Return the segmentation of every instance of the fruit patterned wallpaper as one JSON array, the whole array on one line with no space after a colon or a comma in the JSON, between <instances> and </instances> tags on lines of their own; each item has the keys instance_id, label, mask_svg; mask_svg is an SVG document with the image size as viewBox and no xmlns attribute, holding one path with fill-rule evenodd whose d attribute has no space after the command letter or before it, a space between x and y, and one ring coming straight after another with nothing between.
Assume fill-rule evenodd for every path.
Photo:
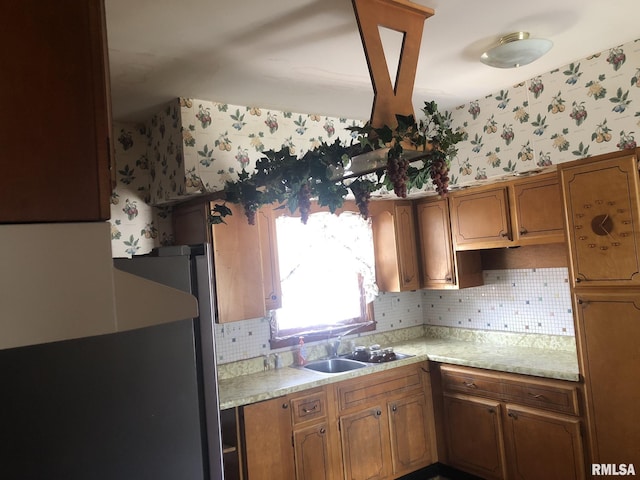
<instances>
[{"instance_id":1,"label":"fruit patterned wallpaper","mask_svg":"<svg viewBox=\"0 0 640 480\"><path fill-rule=\"evenodd\" d=\"M355 122L350 120L289 113L184 98L173 101L144 125L114 124L118 186L112 196L112 243L113 257L147 253L153 246L172 243L168 209L148 206L162 204L174 198L203 189L218 189L245 164L249 170L262 150L289 145L301 153L321 140L348 139L351 133L343 129ZM453 126L466 132L451 167L452 185L471 185L489 178L510 175L584 157L635 146L640 130L640 39L599 53L470 102L450 112ZM419 298L409 293L393 295L394 317L403 310L411 311L411 324L418 311L428 324L556 335L573 335L573 327L565 268L536 271L486 272L485 286L458 292L423 292ZM237 323L218 333L219 350L226 362L264 354L268 346L268 324L262 318ZM390 308L381 304L378 310L388 318ZM500 321L493 321L495 312L500 312Z\"/></svg>"},{"instance_id":2,"label":"fruit patterned wallpaper","mask_svg":"<svg viewBox=\"0 0 640 480\"><path fill-rule=\"evenodd\" d=\"M559 69L546 73L460 106L451 113L452 124L455 129L464 132L464 140L458 144L460 153L451 166L451 184L468 185L493 177L528 171L589 156L635 147L640 136L640 39L576 61Z\"/></svg>"}]
</instances>

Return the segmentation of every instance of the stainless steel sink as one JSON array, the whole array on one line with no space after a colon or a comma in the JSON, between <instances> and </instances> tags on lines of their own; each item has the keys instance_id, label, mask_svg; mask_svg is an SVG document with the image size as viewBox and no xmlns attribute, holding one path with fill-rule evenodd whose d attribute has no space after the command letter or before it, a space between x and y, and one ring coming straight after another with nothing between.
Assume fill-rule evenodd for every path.
<instances>
[{"instance_id":1,"label":"stainless steel sink","mask_svg":"<svg viewBox=\"0 0 640 480\"><path fill-rule=\"evenodd\" d=\"M341 373L366 367L370 365L359 361L342 358L330 358L321 360L313 361L305 365L304 368L318 372L327 373Z\"/></svg>"}]
</instances>

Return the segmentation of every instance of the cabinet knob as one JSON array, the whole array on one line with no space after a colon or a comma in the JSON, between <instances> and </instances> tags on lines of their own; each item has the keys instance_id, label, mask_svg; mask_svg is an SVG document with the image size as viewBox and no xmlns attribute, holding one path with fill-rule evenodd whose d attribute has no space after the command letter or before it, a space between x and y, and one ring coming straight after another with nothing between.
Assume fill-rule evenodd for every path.
<instances>
[{"instance_id":1,"label":"cabinet knob","mask_svg":"<svg viewBox=\"0 0 640 480\"><path fill-rule=\"evenodd\" d=\"M494 414L495 413L495 409L493 408L489 408L487 409L490 414Z\"/></svg>"},{"instance_id":2,"label":"cabinet knob","mask_svg":"<svg viewBox=\"0 0 640 480\"><path fill-rule=\"evenodd\" d=\"M288 409L289 406L288 403L283 403L282 406L283 409Z\"/></svg>"},{"instance_id":3,"label":"cabinet knob","mask_svg":"<svg viewBox=\"0 0 640 480\"><path fill-rule=\"evenodd\" d=\"M445 281L450 282L452 281L452 277L451 275L447 275L445 278Z\"/></svg>"},{"instance_id":4,"label":"cabinet knob","mask_svg":"<svg viewBox=\"0 0 640 480\"><path fill-rule=\"evenodd\" d=\"M514 419L515 421L518 417L518 415L516 413L509 411L508 414L509 417Z\"/></svg>"},{"instance_id":5,"label":"cabinet knob","mask_svg":"<svg viewBox=\"0 0 640 480\"><path fill-rule=\"evenodd\" d=\"M323 427L322 427L319 429L319 433L323 435L326 433L326 429Z\"/></svg>"},{"instance_id":6,"label":"cabinet knob","mask_svg":"<svg viewBox=\"0 0 640 480\"><path fill-rule=\"evenodd\" d=\"M393 412L397 412L397 407L394 403L392 406L392 410Z\"/></svg>"},{"instance_id":7,"label":"cabinet knob","mask_svg":"<svg viewBox=\"0 0 640 480\"><path fill-rule=\"evenodd\" d=\"M525 229L527 228L522 227L519 231L520 235L525 235L529 232Z\"/></svg>"},{"instance_id":8,"label":"cabinet knob","mask_svg":"<svg viewBox=\"0 0 640 480\"><path fill-rule=\"evenodd\" d=\"M381 410L377 410L376 412L376 416L381 416L382 413Z\"/></svg>"},{"instance_id":9,"label":"cabinet knob","mask_svg":"<svg viewBox=\"0 0 640 480\"><path fill-rule=\"evenodd\" d=\"M575 283L580 283L582 280L579 278L575 278Z\"/></svg>"},{"instance_id":10,"label":"cabinet knob","mask_svg":"<svg viewBox=\"0 0 640 480\"><path fill-rule=\"evenodd\" d=\"M477 388L477 386L473 381L469 382L465 382L467 381L463 382L464 385L469 388Z\"/></svg>"},{"instance_id":11,"label":"cabinet knob","mask_svg":"<svg viewBox=\"0 0 640 480\"><path fill-rule=\"evenodd\" d=\"M505 232L500 235L504 238L508 238L509 237L509 233L507 232Z\"/></svg>"}]
</instances>

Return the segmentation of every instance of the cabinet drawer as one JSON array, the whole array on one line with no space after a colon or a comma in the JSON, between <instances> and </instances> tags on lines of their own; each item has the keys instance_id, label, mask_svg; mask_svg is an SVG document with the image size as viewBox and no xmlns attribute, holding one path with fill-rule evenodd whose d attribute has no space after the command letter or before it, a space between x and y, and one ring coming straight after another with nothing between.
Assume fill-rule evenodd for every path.
<instances>
[{"instance_id":1,"label":"cabinet drawer","mask_svg":"<svg viewBox=\"0 0 640 480\"><path fill-rule=\"evenodd\" d=\"M514 382L510 382L505 385L505 394L511 402L574 415L579 415L579 407L577 387L567 386L556 384L537 383L533 384Z\"/></svg>"},{"instance_id":2,"label":"cabinet drawer","mask_svg":"<svg viewBox=\"0 0 640 480\"><path fill-rule=\"evenodd\" d=\"M366 376L355 380L342 382L337 385L337 390L339 409L344 410L364 403L374 402L381 397L386 397L395 394L404 394L408 392L422 390L423 386L422 372L419 365L411 365L406 367L397 368L379 373Z\"/></svg>"},{"instance_id":3,"label":"cabinet drawer","mask_svg":"<svg viewBox=\"0 0 640 480\"><path fill-rule=\"evenodd\" d=\"M317 419L321 419L326 417L326 409L327 405L326 394L324 390L319 390L304 396L293 398L291 400L293 425L311 421Z\"/></svg>"},{"instance_id":4,"label":"cabinet drawer","mask_svg":"<svg viewBox=\"0 0 640 480\"><path fill-rule=\"evenodd\" d=\"M462 393L499 399L502 399L504 388L501 380L499 377L475 371L471 371L463 368L458 368L443 366L441 368L443 387L445 391Z\"/></svg>"}]
</instances>

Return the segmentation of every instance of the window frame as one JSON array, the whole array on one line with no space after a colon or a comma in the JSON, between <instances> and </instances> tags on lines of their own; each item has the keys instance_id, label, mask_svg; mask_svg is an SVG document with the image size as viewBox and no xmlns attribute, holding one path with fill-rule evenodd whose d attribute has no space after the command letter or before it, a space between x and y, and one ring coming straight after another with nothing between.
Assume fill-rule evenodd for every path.
<instances>
[{"instance_id":1,"label":"window frame","mask_svg":"<svg viewBox=\"0 0 640 480\"><path fill-rule=\"evenodd\" d=\"M297 345L301 336L307 342L324 340L346 334L352 334L377 330L374 316L373 301L367 304L362 283L360 281L360 317L342 320L337 326L319 325L288 329L281 331L278 326L277 319L277 310L272 311L269 319L270 327L270 348L274 349ZM360 213L354 201L346 199L342 207L334 212L338 215L345 212ZM272 209L272 220L274 224L277 217L283 215L300 218L298 210L293 214L286 208L281 209L277 207ZM309 214L329 211L328 207L321 207L313 200ZM274 247L277 249L277 237Z\"/></svg>"}]
</instances>

